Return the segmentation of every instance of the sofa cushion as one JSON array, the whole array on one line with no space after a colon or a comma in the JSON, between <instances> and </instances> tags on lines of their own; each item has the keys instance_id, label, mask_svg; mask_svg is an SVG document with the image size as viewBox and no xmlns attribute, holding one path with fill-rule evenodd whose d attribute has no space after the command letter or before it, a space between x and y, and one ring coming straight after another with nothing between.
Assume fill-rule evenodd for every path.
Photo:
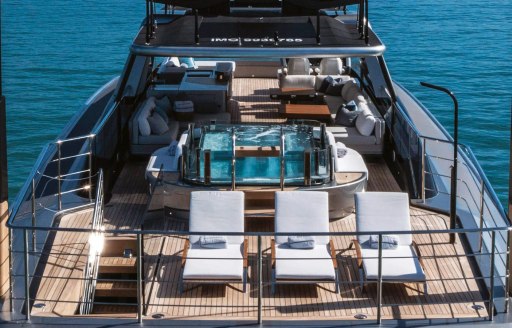
<instances>
[{"instance_id":1,"label":"sofa cushion","mask_svg":"<svg viewBox=\"0 0 512 328\"><path fill-rule=\"evenodd\" d=\"M140 135L145 136L149 136L151 133L151 128L147 119L151 114L151 111L155 108L154 97L153 99L152 97L147 99L141 107L137 121L139 128Z\"/></svg>"},{"instance_id":2,"label":"sofa cushion","mask_svg":"<svg viewBox=\"0 0 512 328\"><path fill-rule=\"evenodd\" d=\"M160 98L155 98L154 103L155 101L156 109L158 109L165 113L170 113L171 103L168 97L166 96L164 96Z\"/></svg>"},{"instance_id":3,"label":"sofa cushion","mask_svg":"<svg viewBox=\"0 0 512 328\"><path fill-rule=\"evenodd\" d=\"M399 246L395 249L382 249L382 280L399 281L425 281L426 277L424 272L411 246ZM366 275L366 279L370 280L374 280L378 279L378 250L364 247L361 250L363 260L363 265Z\"/></svg>"},{"instance_id":4,"label":"sofa cushion","mask_svg":"<svg viewBox=\"0 0 512 328\"><path fill-rule=\"evenodd\" d=\"M174 140L176 140L179 130L179 122L175 120L170 120L168 126L169 127L168 131L161 135L152 134L147 136L140 135L138 138L138 144L143 145L159 145L162 147L170 144ZM153 149L151 152L155 150Z\"/></svg>"},{"instance_id":5,"label":"sofa cushion","mask_svg":"<svg viewBox=\"0 0 512 328\"><path fill-rule=\"evenodd\" d=\"M152 115L147 118L147 120L150 126L152 134L161 135L165 133L169 130L169 128L167 124L164 120L159 114L154 112Z\"/></svg>"},{"instance_id":6,"label":"sofa cushion","mask_svg":"<svg viewBox=\"0 0 512 328\"><path fill-rule=\"evenodd\" d=\"M198 244L192 244L187 254L187 258L183 272L183 279L242 279L243 275L243 261L242 248L240 244L231 244L226 247L228 248L216 249L208 249L200 247Z\"/></svg>"},{"instance_id":7,"label":"sofa cushion","mask_svg":"<svg viewBox=\"0 0 512 328\"><path fill-rule=\"evenodd\" d=\"M356 127L359 133L364 136L370 136L372 133L374 129L376 121L375 117L373 115L369 109L366 108L361 111L356 120Z\"/></svg>"},{"instance_id":8,"label":"sofa cushion","mask_svg":"<svg viewBox=\"0 0 512 328\"><path fill-rule=\"evenodd\" d=\"M314 89L315 83L315 76L311 75L287 75L279 80L281 89L287 89L285 88L292 89Z\"/></svg>"},{"instance_id":9,"label":"sofa cushion","mask_svg":"<svg viewBox=\"0 0 512 328\"><path fill-rule=\"evenodd\" d=\"M285 244L276 246L276 260L275 273L276 279L302 279L321 280L319 279L331 280L335 280L335 271L329 249L329 245L317 245L312 249L292 249Z\"/></svg>"},{"instance_id":10,"label":"sofa cushion","mask_svg":"<svg viewBox=\"0 0 512 328\"><path fill-rule=\"evenodd\" d=\"M373 135L368 136L364 136L360 134L356 127L332 126L334 127L328 127L328 131L332 133L336 141L340 141L344 143L348 147L355 145L373 145L377 144L377 138Z\"/></svg>"}]
</instances>

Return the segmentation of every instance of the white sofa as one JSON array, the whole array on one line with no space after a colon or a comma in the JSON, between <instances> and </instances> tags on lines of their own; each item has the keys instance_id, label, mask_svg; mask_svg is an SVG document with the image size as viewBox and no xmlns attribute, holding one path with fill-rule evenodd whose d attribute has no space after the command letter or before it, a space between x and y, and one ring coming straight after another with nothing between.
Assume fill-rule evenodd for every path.
<instances>
[{"instance_id":1,"label":"white sofa","mask_svg":"<svg viewBox=\"0 0 512 328\"><path fill-rule=\"evenodd\" d=\"M179 128L179 123L171 117L169 117L168 128L167 132L159 135L151 132L147 118L151 115L155 108L154 97L150 97L143 101L129 122L130 140L130 152L135 155L149 155L157 149L170 144L172 141L177 139Z\"/></svg>"},{"instance_id":2,"label":"white sofa","mask_svg":"<svg viewBox=\"0 0 512 328\"><path fill-rule=\"evenodd\" d=\"M297 75L288 77L280 81L281 89L286 88L297 90L314 90L319 93L324 80L329 76L340 80L344 84L340 95L332 95L324 94L325 101L330 111L334 123L339 107L353 100L359 108L366 110L366 114L371 115L374 119L374 127L364 126L363 119L356 121L356 127L351 127L336 125L326 127L334 135L336 142L340 142L362 154L383 154L383 139L385 131L385 122L375 106L371 103L361 90L353 78L347 75Z\"/></svg>"}]
</instances>

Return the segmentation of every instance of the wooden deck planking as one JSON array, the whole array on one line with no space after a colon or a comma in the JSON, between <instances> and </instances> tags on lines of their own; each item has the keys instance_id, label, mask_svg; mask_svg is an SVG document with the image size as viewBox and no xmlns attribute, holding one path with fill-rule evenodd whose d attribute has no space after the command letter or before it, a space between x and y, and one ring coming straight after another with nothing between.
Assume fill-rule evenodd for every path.
<instances>
[{"instance_id":1,"label":"wooden deck planking","mask_svg":"<svg viewBox=\"0 0 512 328\"><path fill-rule=\"evenodd\" d=\"M53 315L68 315L73 314L78 304L72 302L77 302L82 286L82 282L75 279L81 277L87 258L87 254L86 250L88 237L88 233L72 233L59 231L50 233L48 238L53 240L51 248L45 246L38 268L44 268L42 273L36 271L36 275L41 275L42 278L34 278L35 283L39 282L34 300L34 304L44 304L44 306L33 307L31 311L32 315ZM60 218L60 227L73 228L90 227L92 212L90 209L66 215Z\"/></svg>"},{"instance_id":2,"label":"wooden deck planking","mask_svg":"<svg viewBox=\"0 0 512 328\"><path fill-rule=\"evenodd\" d=\"M270 89L279 87L277 79L265 78L235 78L233 81L233 94L232 98L238 102L238 109L232 110L232 123L282 123L287 120L279 113L280 102L270 98Z\"/></svg>"},{"instance_id":3,"label":"wooden deck planking","mask_svg":"<svg viewBox=\"0 0 512 328\"><path fill-rule=\"evenodd\" d=\"M187 229L187 222L170 219L160 221L156 220L145 222L145 229L162 229L170 233L166 235L148 235L144 236L145 273L145 313L149 319L154 313L163 313L168 318L201 319L226 319L257 318L257 284L256 280L257 258L257 238L249 238L249 271L248 292L244 294L230 287L215 285L190 285L181 296L178 291L181 257L185 237L172 235L172 231ZM278 285L274 298L270 294L270 237L263 237L263 319L313 319L332 318L352 320L356 313L365 313L371 320L376 318L376 287L368 285L364 293L359 287L355 251L348 249L352 237L333 237L338 256L341 279L351 282L342 285L340 294L333 294L334 285L330 282L316 285ZM482 297L467 258L462 257L457 259L430 258L425 260L428 279L461 278L457 280L429 282L429 295L423 295L414 284L385 284L383 290L383 304L405 303L402 305L384 305L382 318L430 318L483 317L487 315L486 310L476 311L469 307L475 304L483 305ZM114 194L106 208L107 228L137 228L142 219L148 198L143 163L130 163L125 166L114 188ZM35 300L55 297L55 302L46 302L43 311L33 309L33 314L43 315L52 311L62 294L55 292L55 288L63 290L71 273L58 265L68 266L78 260L59 258L57 262L46 264L45 274L60 275L62 279L42 281ZM453 245L447 243L448 236L431 234L414 237L424 256L465 254L460 241ZM395 191L400 190L383 161L368 162L370 180L367 189L374 191ZM446 229L448 217L411 206L412 229ZM79 244L76 257L85 259L86 235L77 239L77 234L61 233L62 250L71 251L64 245ZM273 231L273 219L247 220L246 231ZM331 231L355 231L355 216L351 215L343 219L331 222ZM86 215L71 214L60 222L62 227L67 222L76 228L90 225L90 213ZM241 290L240 283L231 285ZM52 252L59 252L59 248L54 247Z\"/></svg>"}]
</instances>

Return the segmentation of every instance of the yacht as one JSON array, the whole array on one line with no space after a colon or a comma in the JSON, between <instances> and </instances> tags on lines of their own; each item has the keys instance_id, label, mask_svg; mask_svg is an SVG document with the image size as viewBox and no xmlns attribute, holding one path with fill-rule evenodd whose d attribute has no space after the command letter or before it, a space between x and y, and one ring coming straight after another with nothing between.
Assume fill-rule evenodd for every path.
<instances>
[{"instance_id":1,"label":"yacht","mask_svg":"<svg viewBox=\"0 0 512 328\"><path fill-rule=\"evenodd\" d=\"M0 229L2 313L6 321L46 325L239 325L374 326L383 325L508 325L510 318L510 221L471 149L457 141L457 100L445 87L422 83L434 92L444 92L454 100L455 129L453 137L413 95L391 77L384 59L385 46L368 21L368 0L147 0L145 17L134 39L122 73L94 93L58 136L42 150Z\"/></svg>"}]
</instances>

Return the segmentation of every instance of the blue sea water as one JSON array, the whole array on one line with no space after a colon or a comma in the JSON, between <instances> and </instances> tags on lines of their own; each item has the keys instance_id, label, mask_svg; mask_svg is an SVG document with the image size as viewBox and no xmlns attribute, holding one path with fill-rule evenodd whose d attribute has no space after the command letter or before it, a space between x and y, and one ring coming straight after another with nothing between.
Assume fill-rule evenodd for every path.
<instances>
[{"instance_id":1,"label":"blue sea water","mask_svg":"<svg viewBox=\"0 0 512 328\"><path fill-rule=\"evenodd\" d=\"M493 0L478 2L468 0L452 1L439 0L421 1L414 0L382 1L370 0L370 22L387 46L386 59L393 78L415 94L451 133L453 121L451 102L447 96L418 85L421 80L450 87L458 97L460 105L460 140L473 149L504 205L508 196L508 176L512 74L512 2L508 0ZM121 72L132 40L145 13L144 0L94 0L71 2L66 0L32 1L11 0L2 2L3 63L4 93L7 99L8 119L9 193L12 200L24 182L42 146L56 137L65 124L95 90Z\"/></svg>"}]
</instances>

